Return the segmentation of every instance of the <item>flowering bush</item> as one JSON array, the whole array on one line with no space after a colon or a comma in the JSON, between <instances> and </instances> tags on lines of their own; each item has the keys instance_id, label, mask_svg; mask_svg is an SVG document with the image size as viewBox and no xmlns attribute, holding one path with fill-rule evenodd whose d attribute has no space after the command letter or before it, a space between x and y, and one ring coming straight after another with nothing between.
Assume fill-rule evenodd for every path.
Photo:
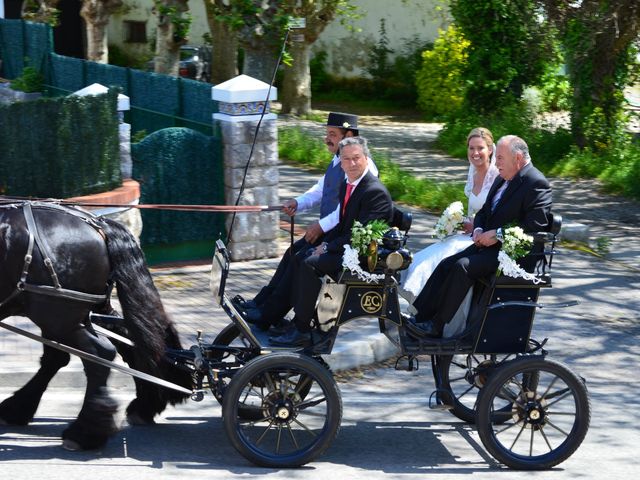
<instances>
[{"instance_id":1,"label":"flowering bush","mask_svg":"<svg viewBox=\"0 0 640 480\"><path fill-rule=\"evenodd\" d=\"M437 238L442 239L452 234L462 225L464 218L464 208L461 201L456 201L449 205L442 214L435 226L435 234Z\"/></svg>"}]
</instances>

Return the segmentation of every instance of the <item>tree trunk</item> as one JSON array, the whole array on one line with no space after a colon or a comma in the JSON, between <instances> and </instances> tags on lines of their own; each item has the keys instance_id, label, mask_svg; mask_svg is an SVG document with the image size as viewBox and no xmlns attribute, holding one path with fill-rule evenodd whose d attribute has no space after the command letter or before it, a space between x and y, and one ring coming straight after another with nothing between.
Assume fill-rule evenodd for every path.
<instances>
[{"instance_id":1,"label":"tree trunk","mask_svg":"<svg viewBox=\"0 0 640 480\"><path fill-rule=\"evenodd\" d=\"M290 113L296 115L304 115L310 112L311 108L311 80L309 63L310 57L310 45L303 41L298 42L294 41L289 50L293 60L292 66L287 66L284 71L283 85L280 97L282 104L282 113Z\"/></svg>"},{"instance_id":2,"label":"tree trunk","mask_svg":"<svg viewBox=\"0 0 640 480\"><path fill-rule=\"evenodd\" d=\"M212 49L211 82L214 86L238 75L237 62L238 41L236 33L232 31L228 24L216 19L211 1L205 1L205 5L207 12L207 18L212 38L213 49Z\"/></svg>"},{"instance_id":3,"label":"tree trunk","mask_svg":"<svg viewBox=\"0 0 640 480\"><path fill-rule=\"evenodd\" d=\"M163 0L158 1L154 9L158 18L158 23L156 35L156 44L154 61L155 65L154 72L159 73L178 76L180 53L180 46L185 44L187 40L186 34L181 36L173 20L181 15L188 10L187 0ZM165 13L165 9L175 9L174 13Z\"/></svg>"},{"instance_id":4,"label":"tree trunk","mask_svg":"<svg viewBox=\"0 0 640 480\"><path fill-rule=\"evenodd\" d=\"M257 42L253 45L243 45L245 52L243 66L243 74L247 75L260 80L266 83L271 83L279 52L276 48L266 44L267 42L261 44Z\"/></svg>"},{"instance_id":5,"label":"tree trunk","mask_svg":"<svg viewBox=\"0 0 640 480\"><path fill-rule=\"evenodd\" d=\"M87 38L87 48L86 59L100 63L108 63L108 54L107 27L112 12L122 5L122 0L83 0L80 14L85 21Z\"/></svg>"}]
</instances>

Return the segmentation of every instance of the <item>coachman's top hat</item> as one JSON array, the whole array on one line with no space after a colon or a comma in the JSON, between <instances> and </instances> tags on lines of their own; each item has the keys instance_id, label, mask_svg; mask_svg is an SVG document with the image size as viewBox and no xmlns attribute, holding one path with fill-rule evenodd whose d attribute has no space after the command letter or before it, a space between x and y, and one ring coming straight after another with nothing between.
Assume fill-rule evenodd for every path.
<instances>
[{"instance_id":1,"label":"coachman's top hat","mask_svg":"<svg viewBox=\"0 0 640 480\"><path fill-rule=\"evenodd\" d=\"M330 127L334 127L347 129L353 131L356 136L358 135L358 116L352 114L336 112L330 112L328 116L327 122L326 126Z\"/></svg>"}]
</instances>

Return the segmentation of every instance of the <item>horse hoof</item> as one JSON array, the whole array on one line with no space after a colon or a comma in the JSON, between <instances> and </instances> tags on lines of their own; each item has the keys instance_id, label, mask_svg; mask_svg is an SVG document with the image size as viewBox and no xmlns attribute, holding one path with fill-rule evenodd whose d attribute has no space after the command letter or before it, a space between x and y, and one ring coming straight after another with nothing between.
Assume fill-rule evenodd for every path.
<instances>
[{"instance_id":1,"label":"horse hoof","mask_svg":"<svg viewBox=\"0 0 640 480\"><path fill-rule=\"evenodd\" d=\"M137 413L131 413L127 415L127 422L131 425L152 425L156 423L153 419L149 420L146 420L141 416Z\"/></svg>"},{"instance_id":2,"label":"horse hoof","mask_svg":"<svg viewBox=\"0 0 640 480\"><path fill-rule=\"evenodd\" d=\"M80 444L72 440L68 439L64 439L62 443L62 446L65 450L70 451L79 451L83 450L83 449Z\"/></svg>"}]
</instances>

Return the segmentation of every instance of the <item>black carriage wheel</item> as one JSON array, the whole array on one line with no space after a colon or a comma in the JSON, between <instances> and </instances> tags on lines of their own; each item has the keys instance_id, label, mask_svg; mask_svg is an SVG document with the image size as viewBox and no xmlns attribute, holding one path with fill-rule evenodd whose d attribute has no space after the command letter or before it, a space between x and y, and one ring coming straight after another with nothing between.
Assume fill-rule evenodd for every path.
<instances>
[{"instance_id":1,"label":"black carriage wheel","mask_svg":"<svg viewBox=\"0 0 640 480\"><path fill-rule=\"evenodd\" d=\"M439 356L438 360L441 370L441 389L450 391L454 396L450 396L443 392L440 396L441 400L452 406L450 410L452 414L461 420L468 423L475 423L478 398L479 393L486 383L490 375L500 363L504 362L510 355L504 355L500 356L484 354L457 355Z\"/></svg>"},{"instance_id":2,"label":"black carriage wheel","mask_svg":"<svg viewBox=\"0 0 640 480\"><path fill-rule=\"evenodd\" d=\"M588 430L590 419L590 405L586 387L583 381L563 364L540 356L519 358L506 363L494 372L481 392L478 404L476 424L480 438L487 451L500 462L514 469L531 470L548 469L566 460L581 444ZM508 412L503 412L505 405L511 406Z\"/></svg>"},{"instance_id":3,"label":"black carriage wheel","mask_svg":"<svg viewBox=\"0 0 640 480\"><path fill-rule=\"evenodd\" d=\"M235 323L231 323L222 329L213 341L211 345L224 346L237 345L245 347L250 344L244 341L239 327ZM240 407L238 413L244 420L257 420L263 417L259 409L252 407ZM220 377L219 382L223 382L221 388L214 389L214 395L217 401L222 405L224 394L228 388L229 378L224 378ZM223 361L227 352L213 350L209 357L214 361ZM230 361L236 360L233 356L229 356Z\"/></svg>"},{"instance_id":4,"label":"black carriage wheel","mask_svg":"<svg viewBox=\"0 0 640 480\"><path fill-rule=\"evenodd\" d=\"M226 432L233 446L246 458L257 465L269 467L291 467L303 465L313 460L326 450L338 433L342 414L341 397L336 383L328 370L314 359L295 353L276 353L259 357L246 364L233 378L225 395L223 406L223 419ZM241 409L248 406L260 409L263 418L252 421L242 418ZM299 393L304 390L308 391L304 397Z\"/></svg>"}]
</instances>

